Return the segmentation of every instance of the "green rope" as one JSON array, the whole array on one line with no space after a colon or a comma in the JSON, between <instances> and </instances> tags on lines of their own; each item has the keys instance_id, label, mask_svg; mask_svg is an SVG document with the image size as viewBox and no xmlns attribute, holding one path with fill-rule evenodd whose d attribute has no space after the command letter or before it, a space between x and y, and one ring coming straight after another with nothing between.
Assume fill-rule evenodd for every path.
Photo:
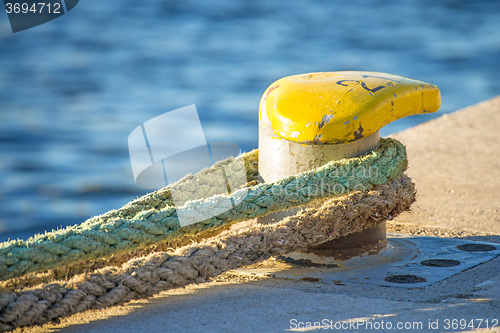
<instances>
[{"instance_id":1,"label":"green rope","mask_svg":"<svg viewBox=\"0 0 500 333\"><path fill-rule=\"evenodd\" d=\"M170 192L173 187L182 189L187 197L193 192L209 188L211 184L203 184L204 175L217 168L237 166L242 163L232 163L236 159L228 159L200 172L195 175L190 175L172 185L144 196L128 204L121 208L90 219L81 224L35 236L27 240L14 240L0 244L0 280L5 280L38 270L52 269L84 260L109 257L131 249L185 236L185 234L176 232L181 228ZM246 196L240 203L228 211L185 228L186 232L193 233L218 227L303 205L317 199L347 194L361 189L370 190L375 186L384 184L401 175L407 167L405 147L394 139L382 139L380 147L364 156L330 162L323 166L296 176L288 177L274 183L264 183L240 189L230 194L214 196L201 200L189 201L181 208L195 210L201 206L211 204L222 198L237 198L247 190ZM237 158L243 160L249 180L255 180L257 176L257 165L258 151L254 150Z\"/></svg>"}]
</instances>

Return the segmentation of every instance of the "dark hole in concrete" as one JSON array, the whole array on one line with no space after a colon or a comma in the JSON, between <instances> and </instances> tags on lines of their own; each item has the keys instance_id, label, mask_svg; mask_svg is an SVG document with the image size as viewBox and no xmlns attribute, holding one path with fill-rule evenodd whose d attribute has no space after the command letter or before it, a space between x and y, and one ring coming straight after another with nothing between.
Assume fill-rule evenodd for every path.
<instances>
[{"instance_id":1,"label":"dark hole in concrete","mask_svg":"<svg viewBox=\"0 0 500 333\"><path fill-rule=\"evenodd\" d=\"M490 245L484 244L463 244L463 245L456 246L459 250L469 252L484 252L496 250L496 247Z\"/></svg>"},{"instance_id":2,"label":"dark hole in concrete","mask_svg":"<svg viewBox=\"0 0 500 333\"><path fill-rule=\"evenodd\" d=\"M422 265L430 267L451 267L460 265L460 262L456 260L446 259L428 259L430 260L425 260L421 262Z\"/></svg>"},{"instance_id":3,"label":"dark hole in concrete","mask_svg":"<svg viewBox=\"0 0 500 333\"><path fill-rule=\"evenodd\" d=\"M300 280L308 282L318 282L322 280L320 278L310 277L304 277Z\"/></svg>"},{"instance_id":4,"label":"dark hole in concrete","mask_svg":"<svg viewBox=\"0 0 500 333\"><path fill-rule=\"evenodd\" d=\"M394 275L384 278L384 281L394 283L415 283L426 282L428 281L424 278L418 276L412 275L406 274L408 275Z\"/></svg>"}]
</instances>

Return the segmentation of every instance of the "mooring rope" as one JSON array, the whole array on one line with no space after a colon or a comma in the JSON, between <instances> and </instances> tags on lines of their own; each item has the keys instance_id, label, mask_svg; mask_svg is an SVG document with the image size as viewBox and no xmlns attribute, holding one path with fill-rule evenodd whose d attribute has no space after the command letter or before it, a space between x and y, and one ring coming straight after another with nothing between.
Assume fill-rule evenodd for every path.
<instances>
[{"instance_id":1,"label":"mooring rope","mask_svg":"<svg viewBox=\"0 0 500 333\"><path fill-rule=\"evenodd\" d=\"M387 184L377 186L370 191L356 192L345 196L327 199L319 208L307 208L274 224L251 223L238 230L225 232L220 235L172 251L153 253L144 257L132 259L121 266L106 267L89 274L80 274L67 281L56 281L20 291L5 292L0 297L0 331L10 330L17 327L41 324L69 315L90 309L97 309L120 304L131 300L149 297L162 291L192 283L203 283L222 273L275 256L317 245L331 240L369 227L374 224L391 218L408 209L415 199L415 186L407 176L403 175Z\"/></svg>"},{"instance_id":2,"label":"mooring rope","mask_svg":"<svg viewBox=\"0 0 500 333\"><path fill-rule=\"evenodd\" d=\"M244 187L227 196L219 195L205 199L187 202L183 208L194 209L224 197L233 198L242 190L249 191L241 202L228 211L198 223L181 228L172 199L171 191L180 189L188 199L190 193L204 189L209 193L212 180L204 176L218 168L244 168L250 185L254 184L258 177L257 150L219 163L194 175L190 175L172 185L139 198L121 208L90 219L79 225L35 236L26 241L18 240L0 244L0 278L4 280L0 297L0 330L42 323L80 311L120 304L129 300L150 296L160 291L194 282L202 282L223 272L272 256L314 245L363 229L408 209L415 199L414 185L403 173L407 165L405 147L394 139L382 139L379 148L363 156L331 162L317 169L273 183L260 184ZM217 235L232 224L309 203L323 197L321 208L307 208L275 224L265 225L255 222L236 232L230 231ZM91 261L97 258L108 258L107 267L60 280L55 275L48 279L42 278L44 269L54 271L86 260ZM173 245L170 251L158 251L169 247L161 247L154 254L128 260L127 255L121 262L112 259L118 254L161 242ZM245 163L231 163L239 159Z\"/></svg>"},{"instance_id":3,"label":"mooring rope","mask_svg":"<svg viewBox=\"0 0 500 333\"><path fill-rule=\"evenodd\" d=\"M89 220L81 224L35 236L27 240L14 240L0 244L0 279L5 280L38 270L52 269L84 260L103 258L141 246L145 246L171 238L185 237L183 233L174 233L181 227L168 188L147 195L120 209ZM377 149L361 157L333 161L319 168L272 183L264 183L240 189L228 195L220 195L209 198L187 202L181 209L196 210L224 198L237 198L244 191L248 191L241 203L221 214L185 228L192 233L246 220L309 203L317 199L338 195L338 189L331 184L341 184L343 193L351 193L361 187L366 190L388 182L401 174L407 166L405 147L394 139L383 139ZM175 184L189 197L190 191L198 191L204 187L208 188L214 184L203 184L205 170L196 175L188 177ZM253 151L238 157L244 160L246 166L254 166L249 170L254 175L258 152ZM238 166L238 164L225 161L225 165ZM211 168L221 167L220 163Z\"/></svg>"}]
</instances>

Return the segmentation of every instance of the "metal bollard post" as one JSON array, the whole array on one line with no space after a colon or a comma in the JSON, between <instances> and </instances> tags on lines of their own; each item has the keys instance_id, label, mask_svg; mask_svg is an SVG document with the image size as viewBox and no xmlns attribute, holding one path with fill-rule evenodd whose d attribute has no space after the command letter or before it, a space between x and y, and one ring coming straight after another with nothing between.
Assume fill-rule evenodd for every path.
<instances>
[{"instance_id":1,"label":"metal bollard post","mask_svg":"<svg viewBox=\"0 0 500 333\"><path fill-rule=\"evenodd\" d=\"M333 160L358 156L374 149L379 145L380 137L379 130L388 123L407 116L435 112L440 108L440 90L432 84L389 74L370 72L321 72L289 76L274 82L265 92L260 103L259 132L259 174L265 182L273 182L323 165ZM322 257L331 257L342 260L357 256L376 253L387 244L385 221L372 227L312 248L306 251ZM289 215L294 214L302 208L296 208L282 212L274 213L258 219L259 223L274 223ZM339 195L345 194L339 187Z\"/></svg>"}]
</instances>

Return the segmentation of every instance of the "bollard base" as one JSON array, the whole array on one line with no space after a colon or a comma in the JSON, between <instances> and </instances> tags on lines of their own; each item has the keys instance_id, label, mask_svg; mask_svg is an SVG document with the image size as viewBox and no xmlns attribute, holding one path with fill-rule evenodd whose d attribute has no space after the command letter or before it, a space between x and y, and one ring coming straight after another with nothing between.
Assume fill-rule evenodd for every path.
<instances>
[{"instance_id":1,"label":"bollard base","mask_svg":"<svg viewBox=\"0 0 500 333\"><path fill-rule=\"evenodd\" d=\"M261 263L256 267L248 267L231 271L243 276L256 276L280 278L339 285L364 286L380 286L410 289L426 287L461 273L496 258L500 257L500 248L499 244L459 239L397 234L389 234L388 245L376 255L355 257L344 261L337 261L331 258L296 252L288 254L285 258L272 258L266 263Z\"/></svg>"},{"instance_id":2,"label":"bollard base","mask_svg":"<svg viewBox=\"0 0 500 333\"><path fill-rule=\"evenodd\" d=\"M337 260L347 260L354 257L365 255L371 255L376 254L388 245L386 230L386 222L384 221L376 224L359 232L353 233L344 237L338 238L333 240L307 249L302 252L311 253L321 257L331 257Z\"/></svg>"}]
</instances>

